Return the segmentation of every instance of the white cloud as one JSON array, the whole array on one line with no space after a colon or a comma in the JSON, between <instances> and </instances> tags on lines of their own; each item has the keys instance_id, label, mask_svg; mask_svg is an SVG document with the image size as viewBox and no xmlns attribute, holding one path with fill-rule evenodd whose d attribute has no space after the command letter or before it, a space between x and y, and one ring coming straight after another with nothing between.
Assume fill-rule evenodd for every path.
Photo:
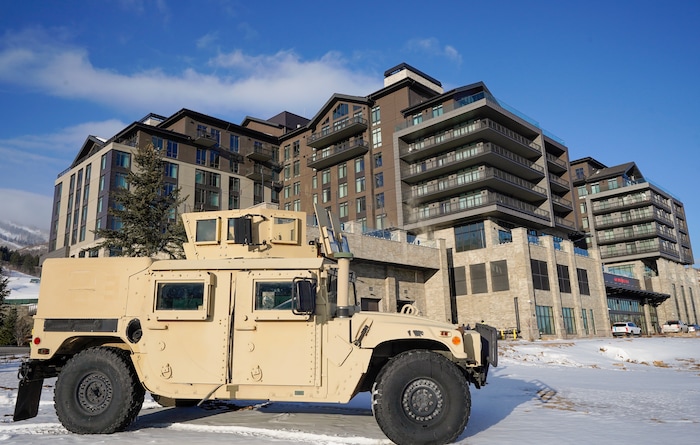
<instances>
[{"instance_id":1,"label":"white cloud","mask_svg":"<svg viewBox=\"0 0 700 445\"><path fill-rule=\"evenodd\" d=\"M448 45L442 46L437 38L426 38L424 39L412 39L407 42L405 46L409 52L418 52L427 54L431 56L444 57L460 65L462 61L462 56L455 47Z\"/></svg>"},{"instance_id":2,"label":"white cloud","mask_svg":"<svg viewBox=\"0 0 700 445\"><path fill-rule=\"evenodd\" d=\"M52 197L48 196L15 189L0 188L0 202L2 202L2 214L0 214L0 219L4 221L9 221L45 230L49 229L51 215Z\"/></svg>"},{"instance_id":3,"label":"white cloud","mask_svg":"<svg viewBox=\"0 0 700 445\"><path fill-rule=\"evenodd\" d=\"M381 87L381 79L351 70L345 60L337 53L330 52L316 60L302 60L300 56L292 51L283 51L269 55L249 55L240 50L219 54L209 61L209 72L187 69L178 74L167 74L158 68L134 73L124 73L94 66L85 49L62 46L42 37L42 32L29 33L23 38L17 35L0 41L0 82L26 86L54 96L87 101L128 110L151 109L156 102L161 109L174 111L184 107L207 113L249 115L265 118L286 110L301 114L308 110L316 110L335 92L364 95ZM199 43L210 41L213 36L204 36Z\"/></svg>"}]
</instances>

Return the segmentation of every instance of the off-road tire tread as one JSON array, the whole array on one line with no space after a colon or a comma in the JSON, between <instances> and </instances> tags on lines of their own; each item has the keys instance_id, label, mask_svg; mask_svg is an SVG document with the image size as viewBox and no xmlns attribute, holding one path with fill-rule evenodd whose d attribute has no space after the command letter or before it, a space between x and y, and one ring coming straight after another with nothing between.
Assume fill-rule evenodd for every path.
<instances>
[{"instance_id":1,"label":"off-road tire tread","mask_svg":"<svg viewBox=\"0 0 700 445\"><path fill-rule=\"evenodd\" d=\"M471 406L471 398L467 380L463 372L452 362L440 354L426 350L410 350L395 356L379 372L372 389L372 407L377 423L386 436L398 445L420 444L425 445L439 445L454 442L465 429L469 419ZM400 402L390 397L401 398L401 393L397 386L403 387L416 378L430 378L442 387L445 404L443 408L444 414L437 425L427 427L408 420L400 407Z\"/></svg>"},{"instance_id":2,"label":"off-road tire tread","mask_svg":"<svg viewBox=\"0 0 700 445\"><path fill-rule=\"evenodd\" d=\"M122 431L133 423L141 409L144 399L145 391L129 358L130 352L116 348L96 347L84 350L72 357L63 368L58 377L54 393L54 402L57 416L65 428L72 432L79 434L109 434ZM117 378L110 382L121 397L114 397L109 405L116 404L116 410L106 422L94 421L101 415L95 416L80 415L80 409L76 407L74 399L71 395L75 393L77 384L76 375L85 375L88 371L84 369L91 366L105 373L105 366L116 372Z\"/></svg>"}]
</instances>

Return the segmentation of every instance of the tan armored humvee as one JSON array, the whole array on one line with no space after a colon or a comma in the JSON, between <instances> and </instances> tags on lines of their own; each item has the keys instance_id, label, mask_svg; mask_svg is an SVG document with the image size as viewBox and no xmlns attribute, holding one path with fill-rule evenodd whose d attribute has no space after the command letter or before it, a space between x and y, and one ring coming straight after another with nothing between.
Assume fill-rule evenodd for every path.
<instances>
[{"instance_id":1,"label":"tan armored humvee","mask_svg":"<svg viewBox=\"0 0 700 445\"><path fill-rule=\"evenodd\" d=\"M163 403L184 404L214 399L258 399L301 402L347 402L359 392L371 391L373 413L383 432L396 443L446 443L455 440L467 425L471 406L468 382L479 388L486 382L489 365L497 365L496 329L480 324L475 332L413 315L359 311L349 268L352 257L345 239L326 213L317 215L323 240L306 243L305 213L262 209L183 214L189 242L184 245L186 260L156 260L144 258L49 259L44 263L30 356L20 369L20 387L14 415L15 421L36 417L44 378L57 377L54 396L57 417L69 431L85 434L123 431L138 415L147 390Z\"/></svg>"}]
</instances>

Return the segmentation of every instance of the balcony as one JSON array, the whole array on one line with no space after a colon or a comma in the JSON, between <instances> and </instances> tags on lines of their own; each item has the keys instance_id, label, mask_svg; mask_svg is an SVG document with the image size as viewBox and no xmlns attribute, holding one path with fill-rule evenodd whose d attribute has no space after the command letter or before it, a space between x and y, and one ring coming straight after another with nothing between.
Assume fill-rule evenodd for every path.
<instances>
[{"instance_id":1,"label":"balcony","mask_svg":"<svg viewBox=\"0 0 700 445\"><path fill-rule=\"evenodd\" d=\"M641 207L653 202L650 195L646 193L645 194L627 195L624 197L617 197L599 201L593 202L592 211L595 214L606 213L610 213L616 210L623 209Z\"/></svg>"},{"instance_id":2,"label":"balcony","mask_svg":"<svg viewBox=\"0 0 700 445\"><path fill-rule=\"evenodd\" d=\"M640 245L629 243L623 246L609 246L600 249L601 259L631 257L640 257L659 256L669 257L677 261L680 257L678 251L662 245L657 241L649 245Z\"/></svg>"},{"instance_id":3,"label":"balcony","mask_svg":"<svg viewBox=\"0 0 700 445\"><path fill-rule=\"evenodd\" d=\"M359 116L349 118L345 121L339 124L337 123L333 125L333 127L320 132L311 134L307 139L307 146L315 148L320 148L328 146L348 138L353 135L366 131L368 126L367 120Z\"/></svg>"},{"instance_id":4,"label":"balcony","mask_svg":"<svg viewBox=\"0 0 700 445\"><path fill-rule=\"evenodd\" d=\"M570 191L570 186L569 182L555 175L550 173L549 176L550 185L552 189L552 191L557 192L566 192Z\"/></svg>"},{"instance_id":5,"label":"balcony","mask_svg":"<svg viewBox=\"0 0 700 445\"><path fill-rule=\"evenodd\" d=\"M481 119L474 121L466 122L445 131L405 145L400 148L400 158L407 162L411 162L436 155L463 145L483 139L493 142L520 156L527 158L541 155L542 151L541 147L534 142L490 119Z\"/></svg>"},{"instance_id":6,"label":"balcony","mask_svg":"<svg viewBox=\"0 0 700 445\"><path fill-rule=\"evenodd\" d=\"M568 169L568 164L564 161L549 153L547 153L546 156L548 163L549 170L553 172L560 173L565 173Z\"/></svg>"},{"instance_id":7,"label":"balcony","mask_svg":"<svg viewBox=\"0 0 700 445\"><path fill-rule=\"evenodd\" d=\"M572 230L576 228L574 223L561 217L555 216L555 222L557 226L564 227Z\"/></svg>"},{"instance_id":8,"label":"balcony","mask_svg":"<svg viewBox=\"0 0 700 445\"><path fill-rule=\"evenodd\" d=\"M268 180L272 180L272 171L271 169L260 164L254 164L246 169L244 175L248 178L255 181L262 182Z\"/></svg>"},{"instance_id":9,"label":"balcony","mask_svg":"<svg viewBox=\"0 0 700 445\"><path fill-rule=\"evenodd\" d=\"M197 130L196 135L194 139L194 143L200 146L205 147L212 147L219 144L218 138L211 134L205 131L206 130Z\"/></svg>"},{"instance_id":10,"label":"balcony","mask_svg":"<svg viewBox=\"0 0 700 445\"><path fill-rule=\"evenodd\" d=\"M257 144L253 146L253 150L246 154L246 158L256 162L268 162L273 160L276 161L274 158L274 151L269 147L262 145Z\"/></svg>"},{"instance_id":11,"label":"balcony","mask_svg":"<svg viewBox=\"0 0 700 445\"><path fill-rule=\"evenodd\" d=\"M665 216L661 211L655 210L653 206L650 206L633 215L623 215L616 217L611 217L607 215L600 218L596 218L594 225L595 229L599 230L621 226L627 226L631 224L645 222L656 221L673 227L673 221Z\"/></svg>"},{"instance_id":12,"label":"balcony","mask_svg":"<svg viewBox=\"0 0 700 445\"><path fill-rule=\"evenodd\" d=\"M553 206L555 211L565 212L569 211L569 212L573 210L572 202L567 199L560 197L556 195L552 195L552 200Z\"/></svg>"},{"instance_id":13,"label":"balcony","mask_svg":"<svg viewBox=\"0 0 700 445\"><path fill-rule=\"evenodd\" d=\"M599 245L608 244L615 244L620 242L651 238L664 238L675 242L675 235L662 230L658 227L655 228L651 227L646 227L644 228L635 228L631 230L627 229L622 232L614 233L610 235L599 233L596 239Z\"/></svg>"},{"instance_id":14,"label":"balcony","mask_svg":"<svg viewBox=\"0 0 700 445\"><path fill-rule=\"evenodd\" d=\"M320 150L316 150L312 157L307 160L307 166L318 170L322 170L328 167L354 158L363 155L369 151L369 146L364 140L358 139L351 143L345 143L326 148Z\"/></svg>"},{"instance_id":15,"label":"balcony","mask_svg":"<svg viewBox=\"0 0 700 445\"><path fill-rule=\"evenodd\" d=\"M510 174L494 168L484 168L478 170L442 178L420 185L413 186L405 201L415 205L467 192L471 190L489 188L497 190L527 201L542 200L546 198L546 190L543 188Z\"/></svg>"},{"instance_id":16,"label":"balcony","mask_svg":"<svg viewBox=\"0 0 700 445\"><path fill-rule=\"evenodd\" d=\"M528 180L538 180L544 176L544 169L533 162L492 143L479 143L475 145L466 146L442 155L403 167L401 171L402 180L409 184L423 182L431 178L447 174L472 165L485 163L502 169Z\"/></svg>"},{"instance_id":17,"label":"balcony","mask_svg":"<svg viewBox=\"0 0 700 445\"><path fill-rule=\"evenodd\" d=\"M460 197L433 203L425 207L412 209L407 216L406 220L408 224L413 224L418 222L456 214L477 209L484 209L484 213L500 212L506 209L514 210L549 222L550 218L549 212L540 209L535 206L507 196L494 192L489 192L479 195L467 197ZM495 207L490 211L485 208L487 207Z\"/></svg>"}]
</instances>

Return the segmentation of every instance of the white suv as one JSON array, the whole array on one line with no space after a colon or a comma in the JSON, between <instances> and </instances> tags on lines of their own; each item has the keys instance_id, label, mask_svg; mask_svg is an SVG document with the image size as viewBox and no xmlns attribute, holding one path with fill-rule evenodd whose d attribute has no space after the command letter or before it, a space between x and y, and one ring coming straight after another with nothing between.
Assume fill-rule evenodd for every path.
<instances>
[{"instance_id":1,"label":"white suv","mask_svg":"<svg viewBox=\"0 0 700 445\"><path fill-rule=\"evenodd\" d=\"M632 335L641 336L642 331L640 327L636 326L634 322L615 322L612 327L612 334L614 337L621 336L626 336L628 337Z\"/></svg>"},{"instance_id":2,"label":"white suv","mask_svg":"<svg viewBox=\"0 0 700 445\"><path fill-rule=\"evenodd\" d=\"M662 333L687 333L689 330L688 325L683 322L679 320L670 320L665 323L662 327Z\"/></svg>"}]
</instances>

